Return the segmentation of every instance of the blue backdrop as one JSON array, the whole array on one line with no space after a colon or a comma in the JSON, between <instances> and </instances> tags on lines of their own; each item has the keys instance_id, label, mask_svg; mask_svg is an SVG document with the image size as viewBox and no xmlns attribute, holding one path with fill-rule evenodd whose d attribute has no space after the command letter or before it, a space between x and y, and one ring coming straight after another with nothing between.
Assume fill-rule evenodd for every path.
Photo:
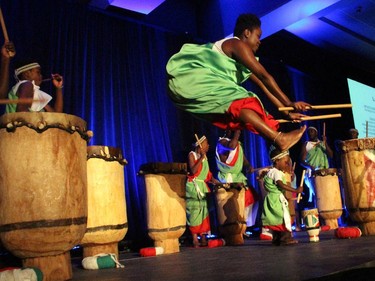
<instances>
[{"instance_id":1,"label":"blue backdrop","mask_svg":"<svg viewBox=\"0 0 375 281\"><path fill-rule=\"evenodd\" d=\"M88 145L107 145L121 148L128 164L125 168L125 187L129 226L127 239L140 239L147 235L145 212L143 203L145 198L143 178L136 175L140 165L149 162L185 162L195 133L207 136L211 145L209 156L212 170L216 171L213 152L216 140L223 132L208 124L195 119L189 115L176 109L167 96L165 65L170 56L179 50L182 44L193 39L129 19L98 11L76 1L46 0L31 1L25 0L8 0L1 3L10 39L15 43L17 54L13 61L31 57L35 58L42 66L42 72L46 77L53 73L61 73L64 78L64 112L81 117L88 123L88 128L94 132L94 136ZM244 132L242 139L247 157L254 167L261 167L269 165L266 143L259 136ZM293 96L296 91L299 100L308 100L307 91L302 87L311 78L283 65L280 70L281 79L292 81L285 87ZM250 180L256 188L255 175L251 175ZM41 87L48 92L52 90L48 84ZM286 129L291 129L289 124Z\"/></svg>"}]
</instances>

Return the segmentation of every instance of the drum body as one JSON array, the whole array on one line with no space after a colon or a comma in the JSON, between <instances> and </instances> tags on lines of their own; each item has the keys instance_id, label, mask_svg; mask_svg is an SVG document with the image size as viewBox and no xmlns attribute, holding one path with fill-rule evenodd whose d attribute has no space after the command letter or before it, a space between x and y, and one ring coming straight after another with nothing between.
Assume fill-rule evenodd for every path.
<instances>
[{"instance_id":1,"label":"drum body","mask_svg":"<svg viewBox=\"0 0 375 281\"><path fill-rule=\"evenodd\" d=\"M301 212L303 221L305 225L306 230L308 233L310 242L318 242L319 240L320 227L319 216L319 212L317 208L313 208L315 209L310 209L304 210Z\"/></svg>"},{"instance_id":2,"label":"drum body","mask_svg":"<svg viewBox=\"0 0 375 281\"><path fill-rule=\"evenodd\" d=\"M336 169L329 168L331 169L323 169L313 172L315 190L316 192L316 201L320 216L331 229L338 229L338 219L342 214L342 204L340 188L339 181Z\"/></svg>"},{"instance_id":3,"label":"drum body","mask_svg":"<svg viewBox=\"0 0 375 281\"><path fill-rule=\"evenodd\" d=\"M345 200L346 206L352 220L358 223L361 229L363 235L375 235L375 156L375 138L363 138L344 141L340 145L342 168L342 175L345 192Z\"/></svg>"},{"instance_id":4,"label":"drum body","mask_svg":"<svg viewBox=\"0 0 375 281\"><path fill-rule=\"evenodd\" d=\"M86 122L76 116L59 113L22 112L6 114L0 117L0 164L1 168L0 183L0 235L3 245L14 255L23 259L23 266L32 266L40 268L44 275L44 280L70 280L72 274L69 250L80 242L86 230L87 214L87 196L86 157L87 139Z\"/></svg>"},{"instance_id":5,"label":"drum body","mask_svg":"<svg viewBox=\"0 0 375 281\"><path fill-rule=\"evenodd\" d=\"M225 239L226 245L240 245L244 244L244 240L243 236L246 230L246 219L244 218L245 200L245 188L242 187L236 188L230 186L234 184L228 184L228 188L215 188L215 195L216 199L219 228L218 228L220 233L223 237ZM222 184L225 186L226 184Z\"/></svg>"},{"instance_id":6,"label":"drum body","mask_svg":"<svg viewBox=\"0 0 375 281\"><path fill-rule=\"evenodd\" d=\"M139 174L144 175L146 191L146 206L148 234L154 241L155 247L162 247L165 253L175 253L180 251L178 238L186 231L186 205L185 200L186 192L185 185L186 183L187 167L186 163L149 163L141 166Z\"/></svg>"},{"instance_id":7,"label":"drum body","mask_svg":"<svg viewBox=\"0 0 375 281\"><path fill-rule=\"evenodd\" d=\"M128 229L128 225L126 209L125 187L124 178L124 167L127 163L123 157L121 149L107 146L88 146L87 153L88 212L87 227L86 232L81 242L83 249L83 258L103 253L114 253L118 259L118 242L124 238Z\"/></svg>"}]
</instances>

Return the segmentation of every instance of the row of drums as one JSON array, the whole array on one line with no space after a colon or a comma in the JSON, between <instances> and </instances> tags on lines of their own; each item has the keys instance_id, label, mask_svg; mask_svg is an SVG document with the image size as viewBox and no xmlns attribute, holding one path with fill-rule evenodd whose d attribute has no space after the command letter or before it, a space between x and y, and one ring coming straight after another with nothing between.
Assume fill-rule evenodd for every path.
<instances>
[{"instance_id":1,"label":"row of drums","mask_svg":"<svg viewBox=\"0 0 375 281\"><path fill-rule=\"evenodd\" d=\"M60 113L27 113L8 113L0 117L0 239L4 247L23 261L23 266L39 267L44 275L44 280L68 280L72 278L72 273L69 250L76 245L83 245L84 256L91 256L101 253L118 253L117 243L125 237L128 226L127 222L124 180L124 166L126 162L119 149L102 146L86 146L91 134L86 127L86 122L78 117ZM186 210L185 199L186 163L152 163L142 166L139 172L145 178L148 235L154 240L155 246L163 247L165 253L174 253L179 251L179 237L186 231ZM374 139L360 139L343 142L342 149L343 175L346 193L346 205L354 221L359 223L365 236L375 234L374 191L372 162L374 158ZM245 189L230 185L218 188L215 193L218 207L219 230L229 244L241 244L246 227L244 215L245 199Z\"/></svg>"},{"instance_id":2,"label":"row of drums","mask_svg":"<svg viewBox=\"0 0 375 281\"><path fill-rule=\"evenodd\" d=\"M43 281L71 280L72 276L70 250L77 245L83 245L83 256L88 257L103 253L113 253L118 255L118 242L124 238L128 228L124 184L124 167L127 162L123 157L120 149L104 146L86 146L92 133L87 130L85 121L78 117L72 115L57 113L24 112L6 114L0 117L0 238L2 245L15 256L20 258L24 267L36 267L43 271Z\"/></svg>"}]
</instances>

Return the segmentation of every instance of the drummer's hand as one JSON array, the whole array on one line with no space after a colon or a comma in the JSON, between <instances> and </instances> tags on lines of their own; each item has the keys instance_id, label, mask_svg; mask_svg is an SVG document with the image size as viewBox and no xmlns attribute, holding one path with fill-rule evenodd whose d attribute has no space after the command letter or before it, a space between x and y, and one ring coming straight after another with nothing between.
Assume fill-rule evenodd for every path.
<instances>
[{"instance_id":1,"label":"drummer's hand","mask_svg":"<svg viewBox=\"0 0 375 281\"><path fill-rule=\"evenodd\" d=\"M302 121L301 118L304 117L308 117L305 115L300 113L294 112L289 112L288 115L289 119L292 120L293 123L298 123Z\"/></svg>"},{"instance_id":2,"label":"drummer's hand","mask_svg":"<svg viewBox=\"0 0 375 281\"><path fill-rule=\"evenodd\" d=\"M52 81L54 86L59 89L62 89L63 87L63 82L64 84L63 77L59 74L51 74Z\"/></svg>"},{"instance_id":3,"label":"drummer's hand","mask_svg":"<svg viewBox=\"0 0 375 281\"><path fill-rule=\"evenodd\" d=\"M308 108L312 106L311 105L303 101L296 101L298 102L293 102L291 106L296 110L299 111L304 111L308 109Z\"/></svg>"},{"instance_id":4,"label":"drummer's hand","mask_svg":"<svg viewBox=\"0 0 375 281\"><path fill-rule=\"evenodd\" d=\"M295 192L298 193L302 193L303 191L303 186L299 186L296 190Z\"/></svg>"},{"instance_id":5,"label":"drummer's hand","mask_svg":"<svg viewBox=\"0 0 375 281\"><path fill-rule=\"evenodd\" d=\"M254 168L251 166L250 166L246 169L246 173L250 174L254 172Z\"/></svg>"},{"instance_id":6,"label":"drummer's hand","mask_svg":"<svg viewBox=\"0 0 375 281\"><path fill-rule=\"evenodd\" d=\"M8 41L10 42L5 42L1 49L1 54L3 58L11 58L15 56L16 52L15 47L13 43L13 42Z\"/></svg>"}]
</instances>

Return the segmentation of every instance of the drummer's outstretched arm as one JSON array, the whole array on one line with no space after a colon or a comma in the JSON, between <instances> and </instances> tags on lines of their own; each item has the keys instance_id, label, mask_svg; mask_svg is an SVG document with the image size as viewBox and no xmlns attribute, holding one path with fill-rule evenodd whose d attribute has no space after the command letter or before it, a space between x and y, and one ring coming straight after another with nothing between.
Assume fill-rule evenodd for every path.
<instances>
[{"instance_id":1,"label":"drummer's outstretched arm","mask_svg":"<svg viewBox=\"0 0 375 281\"><path fill-rule=\"evenodd\" d=\"M52 75L53 79L52 82L56 89L56 99L54 107L54 111L57 112L62 113L63 111L63 87L64 81L62 76L58 74L54 74Z\"/></svg>"}]
</instances>

